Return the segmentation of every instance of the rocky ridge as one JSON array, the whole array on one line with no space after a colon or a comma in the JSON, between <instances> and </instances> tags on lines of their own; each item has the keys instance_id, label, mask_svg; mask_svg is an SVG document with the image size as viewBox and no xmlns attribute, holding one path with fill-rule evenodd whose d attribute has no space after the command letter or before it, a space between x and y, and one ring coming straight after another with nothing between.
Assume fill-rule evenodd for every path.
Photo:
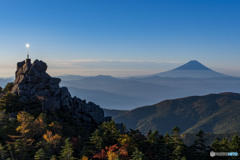
<instances>
[{"instance_id":1,"label":"rocky ridge","mask_svg":"<svg viewBox=\"0 0 240 160\"><path fill-rule=\"evenodd\" d=\"M47 68L47 64L43 61L35 60L32 64L30 59L26 59L26 61L18 62L17 65L17 70L15 74L15 78L14 85L11 92L17 95L20 95L20 100L23 102L36 99L40 101L42 105L42 110L47 112L54 113L60 110L66 112L66 114L70 114L70 117L72 117L73 121L76 125L90 124L94 124L98 125L104 121L104 113L102 109L97 105L91 102L85 103L87 102L76 97L71 98L71 95L66 87L59 87L59 82L60 84L61 79L57 78L53 78L48 74L46 72Z\"/></svg>"}]
</instances>

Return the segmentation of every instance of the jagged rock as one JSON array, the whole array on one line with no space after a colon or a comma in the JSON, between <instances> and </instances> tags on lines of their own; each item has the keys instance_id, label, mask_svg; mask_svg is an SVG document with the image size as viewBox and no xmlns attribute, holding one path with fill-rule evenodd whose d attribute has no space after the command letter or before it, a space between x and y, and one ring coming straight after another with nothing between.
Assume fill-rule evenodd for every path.
<instances>
[{"instance_id":1,"label":"jagged rock","mask_svg":"<svg viewBox=\"0 0 240 160\"><path fill-rule=\"evenodd\" d=\"M75 124L80 125L85 125L85 127L90 128L94 124L101 124L104 120L104 113L102 109L97 105L91 102L88 103L84 100L82 100L76 97L72 98L71 95L66 87L59 88L59 84L62 80L58 78L53 78L46 73L47 68L47 64L42 61L36 60L31 64L31 60L27 59L26 61L18 62L17 65L17 70L15 73L15 78L14 85L12 89L12 93L16 94L21 96L20 101L25 102L35 98L41 101L42 107L44 111L52 112L53 113L60 110L65 112L66 114L70 114L73 119Z\"/></svg>"},{"instance_id":2,"label":"jagged rock","mask_svg":"<svg viewBox=\"0 0 240 160\"><path fill-rule=\"evenodd\" d=\"M64 108L65 109L70 109L72 105L72 99L70 94L67 88L65 87L64 87L60 89L60 97L62 105Z\"/></svg>"},{"instance_id":3,"label":"jagged rock","mask_svg":"<svg viewBox=\"0 0 240 160\"><path fill-rule=\"evenodd\" d=\"M44 101L43 102L42 106L44 110L49 110L47 111L53 112L59 109L60 109L61 105L59 97L52 97L50 98L49 98Z\"/></svg>"}]
</instances>

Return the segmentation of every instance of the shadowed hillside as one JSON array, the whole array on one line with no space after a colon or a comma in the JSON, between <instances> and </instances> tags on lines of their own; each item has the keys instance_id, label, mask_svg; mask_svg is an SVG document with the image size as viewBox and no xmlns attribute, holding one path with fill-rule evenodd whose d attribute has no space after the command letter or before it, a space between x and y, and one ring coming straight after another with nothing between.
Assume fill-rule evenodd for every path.
<instances>
[{"instance_id":1,"label":"shadowed hillside","mask_svg":"<svg viewBox=\"0 0 240 160\"><path fill-rule=\"evenodd\" d=\"M182 132L196 132L200 130L204 130L205 132L220 133L226 133L235 132L240 130L240 126L238 125L240 121L240 94L234 93L222 93L220 94L212 94L204 96L194 96L185 98L170 100L166 100L161 102L154 105L147 106L134 109L118 116L114 116L114 121L119 122L126 124L130 128L140 129L141 131L146 133L149 130L159 130L161 134L170 130L175 126L179 126L182 130Z\"/></svg>"}]
</instances>

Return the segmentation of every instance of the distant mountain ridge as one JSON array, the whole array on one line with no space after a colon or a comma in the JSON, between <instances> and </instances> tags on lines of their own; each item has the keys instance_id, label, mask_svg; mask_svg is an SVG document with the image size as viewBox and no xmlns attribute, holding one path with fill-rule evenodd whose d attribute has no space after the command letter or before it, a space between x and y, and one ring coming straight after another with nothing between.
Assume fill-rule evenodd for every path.
<instances>
[{"instance_id":1,"label":"distant mountain ridge","mask_svg":"<svg viewBox=\"0 0 240 160\"><path fill-rule=\"evenodd\" d=\"M9 77L7 78L0 78L0 87L4 88L5 86L8 82L13 82L13 78Z\"/></svg>"},{"instance_id":2,"label":"distant mountain ridge","mask_svg":"<svg viewBox=\"0 0 240 160\"><path fill-rule=\"evenodd\" d=\"M235 86L240 86L240 78L226 75L216 72L197 61L193 60L179 67L166 72L162 72L158 74L150 75L142 77L119 78L106 75L93 76L89 77L90 76L69 75L59 76L62 80L60 85L68 87L72 95L97 103L103 108L127 110L146 105L153 104L166 99L172 99L196 95L203 95L212 93L229 92L239 92L239 89ZM6 83L13 80L0 79L0 84L3 88Z\"/></svg>"},{"instance_id":3,"label":"distant mountain ridge","mask_svg":"<svg viewBox=\"0 0 240 160\"><path fill-rule=\"evenodd\" d=\"M95 102L104 108L113 109L127 110L142 106L156 103L162 100L178 98L196 95L203 95L212 93L229 92L239 92L239 89L235 87L240 85L240 78L226 75L216 72L197 61L193 60L179 67L166 72L162 72L157 74L140 77L120 78L104 75L87 77L66 75L61 77L62 81L60 85L63 86L67 86L72 94L76 96L79 96L89 101Z\"/></svg>"},{"instance_id":4,"label":"distant mountain ridge","mask_svg":"<svg viewBox=\"0 0 240 160\"><path fill-rule=\"evenodd\" d=\"M123 123L129 128L138 129L145 133L149 130L158 130L162 133L169 131L175 126L177 126L181 129L183 133L188 133L197 132L200 130L204 130L205 132L216 133L223 133L240 132L240 114L240 94L236 93L221 93L219 94L211 94L203 96L194 96L183 98L163 101L154 105L145 106L134 109L127 112L119 111L118 116L116 110L110 111L105 109L105 111L108 115L112 112L114 115L114 120L118 123Z\"/></svg>"}]
</instances>

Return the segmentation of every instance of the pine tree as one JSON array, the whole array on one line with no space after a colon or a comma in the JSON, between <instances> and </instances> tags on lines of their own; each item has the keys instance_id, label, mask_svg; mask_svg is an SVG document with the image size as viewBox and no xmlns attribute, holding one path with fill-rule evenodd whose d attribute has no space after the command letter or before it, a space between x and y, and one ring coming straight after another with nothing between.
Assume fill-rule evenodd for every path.
<instances>
[{"instance_id":1,"label":"pine tree","mask_svg":"<svg viewBox=\"0 0 240 160\"><path fill-rule=\"evenodd\" d=\"M60 153L59 159L62 160L74 160L73 153L74 152L72 148L72 145L69 138L68 137L65 141L65 145L61 147L63 148L62 149Z\"/></svg>"},{"instance_id":2,"label":"pine tree","mask_svg":"<svg viewBox=\"0 0 240 160\"><path fill-rule=\"evenodd\" d=\"M176 160L174 159L182 159L180 158L184 157L184 155L186 147L183 143L181 138L180 137L179 132L180 134L180 129L178 127L174 127L173 129L171 138L172 142L171 142L173 146L172 158L172 159Z\"/></svg>"},{"instance_id":3,"label":"pine tree","mask_svg":"<svg viewBox=\"0 0 240 160\"><path fill-rule=\"evenodd\" d=\"M45 152L41 147L36 153L34 157L35 160L45 160L46 158L46 153Z\"/></svg>"},{"instance_id":4,"label":"pine tree","mask_svg":"<svg viewBox=\"0 0 240 160\"><path fill-rule=\"evenodd\" d=\"M236 152L240 152L240 137L236 135L234 136L233 136L232 140L230 141L229 148L232 150L230 151Z\"/></svg>"},{"instance_id":5,"label":"pine tree","mask_svg":"<svg viewBox=\"0 0 240 160\"><path fill-rule=\"evenodd\" d=\"M164 140L162 134L161 136L157 130L152 132L151 130L150 130L147 135L146 138L147 138L146 142L147 146L148 144L147 151L145 151L146 156L147 156L151 159L163 159L164 157L164 151L165 153L164 146Z\"/></svg>"},{"instance_id":6,"label":"pine tree","mask_svg":"<svg viewBox=\"0 0 240 160\"><path fill-rule=\"evenodd\" d=\"M5 91L5 93L12 90L13 86L13 82L9 82L11 83L7 83L7 84L3 90L4 93Z\"/></svg>"},{"instance_id":7,"label":"pine tree","mask_svg":"<svg viewBox=\"0 0 240 160\"><path fill-rule=\"evenodd\" d=\"M4 146L0 143L0 158L1 160L5 160L7 156L7 151L6 151Z\"/></svg>"},{"instance_id":8,"label":"pine tree","mask_svg":"<svg viewBox=\"0 0 240 160\"><path fill-rule=\"evenodd\" d=\"M0 95L3 91L3 90L1 86L0 87Z\"/></svg>"},{"instance_id":9,"label":"pine tree","mask_svg":"<svg viewBox=\"0 0 240 160\"><path fill-rule=\"evenodd\" d=\"M148 147L147 143L146 145L146 140L147 140L145 136L137 129L138 130L133 130L131 128L129 133L128 133L130 137L130 143L128 145L128 149L130 156L134 151L135 153L135 148L137 148L141 151L146 151Z\"/></svg>"},{"instance_id":10,"label":"pine tree","mask_svg":"<svg viewBox=\"0 0 240 160\"><path fill-rule=\"evenodd\" d=\"M12 112L16 112L22 109L22 105L23 104L19 103L18 98L20 97L16 95L11 93L9 90L8 92L6 92L2 97L1 95L0 102L0 110L4 110L8 113Z\"/></svg>"},{"instance_id":11,"label":"pine tree","mask_svg":"<svg viewBox=\"0 0 240 160\"><path fill-rule=\"evenodd\" d=\"M164 136L163 140L164 140L163 155L163 159L170 159L167 157L170 157L170 155L173 151L173 148L172 139L169 134L168 131Z\"/></svg>"},{"instance_id":12,"label":"pine tree","mask_svg":"<svg viewBox=\"0 0 240 160\"><path fill-rule=\"evenodd\" d=\"M229 140L226 138L221 139L223 140L215 139L211 146L211 149L216 152L229 152L231 150L229 146Z\"/></svg>"},{"instance_id":13,"label":"pine tree","mask_svg":"<svg viewBox=\"0 0 240 160\"><path fill-rule=\"evenodd\" d=\"M205 137L204 139L204 133L201 129L196 135L196 141L195 139L194 144L190 146L190 150L189 153L192 158L199 159L199 160L206 159L208 156L209 158L209 148L205 145L206 139Z\"/></svg>"},{"instance_id":14,"label":"pine tree","mask_svg":"<svg viewBox=\"0 0 240 160\"><path fill-rule=\"evenodd\" d=\"M90 143L95 146L95 148L99 149L100 150L104 148L106 147L104 146L111 146L118 143L118 140L120 135L120 131L118 130L114 121L110 121L112 122L104 122L99 126L97 130L95 130L95 131L90 138Z\"/></svg>"},{"instance_id":15,"label":"pine tree","mask_svg":"<svg viewBox=\"0 0 240 160\"><path fill-rule=\"evenodd\" d=\"M144 155L140 150L139 152L138 148L135 148L135 150L132 155L130 160L144 160Z\"/></svg>"},{"instance_id":16,"label":"pine tree","mask_svg":"<svg viewBox=\"0 0 240 160\"><path fill-rule=\"evenodd\" d=\"M185 149L183 145L177 145L173 152L172 153L172 158L173 160L177 159L181 159L183 157L184 153L184 149Z\"/></svg>"}]
</instances>

